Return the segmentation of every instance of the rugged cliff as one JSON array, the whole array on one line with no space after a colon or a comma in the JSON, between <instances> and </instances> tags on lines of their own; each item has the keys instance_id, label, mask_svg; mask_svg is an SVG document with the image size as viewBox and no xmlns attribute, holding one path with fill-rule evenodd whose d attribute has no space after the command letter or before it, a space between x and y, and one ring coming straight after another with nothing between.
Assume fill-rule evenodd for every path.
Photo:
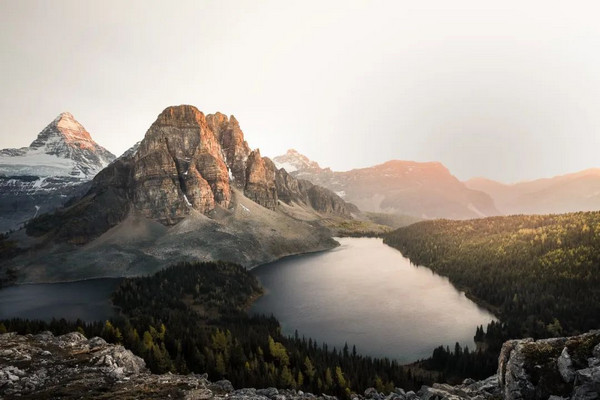
<instances>
[{"instance_id":1,"label":"rugged cliff","mask_svg":"<svg viewBox=\"0 0 600 400\"><path fill-rule=\"evenodd\" d=\"M206 375L152 375L145 367L144 361L121 346L108 344L101 338L87 339L78 332L56 337L49 333L21 336L14 333L0 334L0 396L6 399L21 398L115 398L132 399L136 398L159 399L169 398L188 399L240 399L255 400L314 399L314 395L292 390L244 388L234 389L228 381L209 382ZM467 379L460 385L435 384L431 387L423 386L417 393L399 388L388 394L379 393L373 388L366 389L364 394L353 394L352 398L380 400L454 400L467 399L471 400L502 399L511 400L558 399L587 400L600 398L600 330L580 336L534 341L530 339L505 342L499 362L498 375L479 382ZM330 396L321 395L317 398L334 399Z\"/></svg>"}]
</instances>

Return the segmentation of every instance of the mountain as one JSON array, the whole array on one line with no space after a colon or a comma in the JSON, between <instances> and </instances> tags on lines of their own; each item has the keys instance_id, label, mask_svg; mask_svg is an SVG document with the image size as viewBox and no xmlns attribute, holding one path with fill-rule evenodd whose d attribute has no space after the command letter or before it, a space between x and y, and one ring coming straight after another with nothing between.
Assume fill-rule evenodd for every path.
<instances>
[{"instance_id":1,"label":"mountain","mask_svg":"<svg viewBox=\"0 0 600 400\"><path fill-rule=\"evenodd\" d=\"M600 169L589 169L580 172L549 178L511 184L506 184L483 178L475 178L465 182L467 187L487 193L492 197L499 210L505 214L539 214L564 213L582 211L594 211L600 209Z\"/></svg>"},{"instance_id":2,"label":"mountain","mask_svg":"<svg viewBox=\"0 0 600 400\"><path fill-rule=\"evenodd\" d=\"M493 201L488 195L480 191L469 189L449 172L442 164L435 162L419 162L395 160L371 167L342 172L333 171L328 168L322 168L316 163L294 150L289 150L286 154L273 159L275 164L295 177L309 180L315 184L324 186L365 211L404 214L421 218L441 218L464 219L481 217L498 214Z\"/></svg>"},{"instance_id":3,"label":"mountain","mask_svg":"<svg viewBox=\"0 0 600 400\"><path fill-rule=\"evenodd\" d=\"M86 187L81 185L89 181L101 170L114 160L115 156L94 141L88 131L69 113L61 114L38 134L37 138L28 147L0 150L0 190L3 194L0 198L0 232L15 229L34 216L52 210L61 205L72 196L85 193Z\"/></svg>"},{"instance_id":4,"label":"mountain","mask_svg":"<svg viewBox=\"0 0 600 400\"><path fill-rule=\"evenodd\" d=\"M181 260L218 260L231 261L249 267L271 261L287 255L330 248L338 245L322 222L327 220L327 226L352 219L359 210L330 191L289 175L285 170L276 168L273 162L248 146L237 120L219 113L206 116L193 106L184 105L165 108L148 130L143 140L96 175L88 192L78 201L54 213L40 216L29 223L25 232L18 232L10 238L23 248L36 247L37 251L29 252L13 260L10 267L19 271L22 280L57 280L78 279L96 276L116 276L145 274Z\"/></svg>"}]
</instances>

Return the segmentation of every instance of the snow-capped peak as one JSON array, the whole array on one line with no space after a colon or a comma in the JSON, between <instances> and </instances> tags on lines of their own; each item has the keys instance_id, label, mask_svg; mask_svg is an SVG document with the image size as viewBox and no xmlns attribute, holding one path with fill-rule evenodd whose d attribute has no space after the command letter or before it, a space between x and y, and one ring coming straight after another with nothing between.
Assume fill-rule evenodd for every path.
<instances>
[{"instance_id":1,"label":"snow-capped peak","mask_svg":"<svg viewBox=\"0 0 600 400\"><path fill-rule=\"evenodd\" d=\"M69 112L62 113L40 132L30 146L19 149L8 149L0 150L0 172L7 176L20 176L25 175L45 177L56 176L64 176L77 177L86 180L93 178L98 172L114 160L115 156L94 141L85 129Z\"/></svg>"},{"instance_id":2,"label":"snow-capped peak","mask_svg":"<svg viewBox=\"0 0 600 400\"><path fill-rule=\"evenodd\" d=\"M63 142L71 147L81 148L82 149L86 148L92 150L99 146L93 141L89 133L69 112L63 112L56 118L43 130L39 133L37 138L31 143L30 147L34 148L47 147L53 143L59 142Z\"/></svg>"},{"instance_id":3,"label":"snow-capped peak","mask_svg":"<svg viewBox=\"0 0 600 400\"><path fill-rule=\"evenodd\" d=\"M286 154L273 158L273 161L278 168L283 168L289 173L297 171L303 171L310 170L317 171L321 169L318 163L301 154L295 149L289 149Z\"/></svg>"}]
</instances>

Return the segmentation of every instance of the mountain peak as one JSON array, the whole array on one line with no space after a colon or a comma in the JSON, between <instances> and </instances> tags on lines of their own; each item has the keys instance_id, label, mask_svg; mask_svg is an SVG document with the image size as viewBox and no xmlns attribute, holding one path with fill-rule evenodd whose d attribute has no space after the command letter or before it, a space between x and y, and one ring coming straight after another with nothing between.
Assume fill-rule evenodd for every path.
<instances>
[{"instance_id":1,"label":"mountain peak","mask_svg":"<svg viewBox=\"0 0 600 400\"><path fill-rule=\"evenodd\" d=\"M90 134L74 117L70 112L62 112L43 130L39 133L37 138L30 145L31 148L37 148L46 147L54 143L62 142L68 146L75 148L92 150L97 146L92 139Z\"/></svg>"},{"instance_id":2,"label":"mountain peak","mask_svg":"<svg viewBox=\"0 0 600 400\"><path fill-rule=\"evenodd\" d=\"M190 105L180 105L176 106L169 106L161 112L156 121L159 125L164 126L172 125L181 127L190 125L197 126L205 121L205 115L197 107Z\"/></svg>"},{"instance_id":3,"label":"mountain peak","mask_svg":"<svg viewBox=\"0 0 600 400\"><path fill-rule=\"evenodd\" d=\"M311 160L306 156L300 153L294 149L288 149L286 153L283 155L272 158L277 168L283 168L289 173L299 171L320 171L321 168L317 162Z\"/></svg>"},{"instance_id":4,"label":"mountain peak","mask_svg":"<svg viewBox=\"0 0 600 400\"><path fill-rule=\"evenodd\" d=\"M5 149L0 151L0 168L5 174L13 176L27 175L38 176L67 176L76 178L89 179L115 159L114 155L95 142L88 131L68 112L64 112L59 115L39 133L37 137L30 146L19 149Z\"/></svg>"}]
</instances>

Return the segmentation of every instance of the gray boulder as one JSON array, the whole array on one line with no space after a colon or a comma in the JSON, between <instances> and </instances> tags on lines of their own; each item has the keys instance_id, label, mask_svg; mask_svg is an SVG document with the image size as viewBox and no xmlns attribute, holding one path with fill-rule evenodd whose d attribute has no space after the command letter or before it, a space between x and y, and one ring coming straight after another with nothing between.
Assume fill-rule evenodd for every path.
<instances>
[{"instance_id":1,"label":"gray boulder","mask_svg":"<svg viewBox=\"0 0 600 400\"><path fill-rule=\"evenodd\" d=\"M575 372L573 368L573 363L566 347L562 351L557 361L558 368L561 375L564 381L568 383L572 382L575 376Z\"/></svg>"}]
</instances>

